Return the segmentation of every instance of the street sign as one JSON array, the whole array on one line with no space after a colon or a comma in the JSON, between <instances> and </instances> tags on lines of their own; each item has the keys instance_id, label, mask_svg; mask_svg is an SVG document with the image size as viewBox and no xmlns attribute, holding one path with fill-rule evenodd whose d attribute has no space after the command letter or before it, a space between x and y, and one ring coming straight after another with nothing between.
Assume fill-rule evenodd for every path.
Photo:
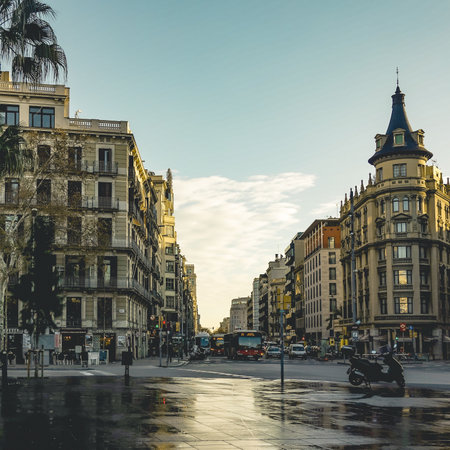
<instances>
[{"instance_id":1,"label":"street sign","mask_svg":"<svg viewBox=\"0 0 450 450\"><path fill-rule=\"evenodd\" d=\"M358 340L359 334L359 332L357 331L352 331L352 339L354 340Z\"/></svg>"},{"instance_id":2,"label":"street sign","mask_svg":"<svg viewBox=\"0 0 450 450\"><path fill-rule=\"evenodd\" d=\"M404 332L404 330L405 332L407 327L406 323L400 323L400 331Z\"/></svg>"}]
</instances>

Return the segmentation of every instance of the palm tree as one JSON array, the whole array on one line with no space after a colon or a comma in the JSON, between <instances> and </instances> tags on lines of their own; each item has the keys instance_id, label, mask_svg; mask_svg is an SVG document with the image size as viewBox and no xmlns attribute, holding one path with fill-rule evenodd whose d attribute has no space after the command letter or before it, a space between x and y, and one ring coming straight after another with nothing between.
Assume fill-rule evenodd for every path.
<instances>
[{"instance_id":1,"label":"palm tree","mask_svg":"<svg viewBox=\"0 0 450 450\"><path fill-rule=\"evenodd\" d=\"M12 80L34 83L42 82L50 73L56 81L62 74L67 77L67 61L63 49L58 45L56 36L51 26L44 18L55 16L55 12L50 6L35 0L0 0L0 56L11 61Z\"/></svg>"},{"instance_id":2,"label":"palm tree","mask_svg":"<svg viewBox=\"0 0 450 450\"><path fill-rule=\"evenodd\" d=\"M0 179L5 176L12 175L21 175L24 169L28 156L27 152L21 148L25 140L22 138L20 128L17 126L8 126L0 135Z\"/></svg>"}]
</instances>

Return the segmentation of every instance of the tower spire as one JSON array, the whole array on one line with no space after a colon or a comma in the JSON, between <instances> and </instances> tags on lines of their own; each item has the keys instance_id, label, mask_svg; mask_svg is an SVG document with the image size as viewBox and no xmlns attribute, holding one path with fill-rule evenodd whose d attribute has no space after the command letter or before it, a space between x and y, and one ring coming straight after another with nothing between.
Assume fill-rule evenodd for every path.
<instances>
[{"instance_id":1,"label":"tower spire","mask_svg":"<svg viewBox=\"0 0 450 450\"><path fill-rule=\"evenodd\" d=\"M399 72L398 65L396 69L397 79L397 89L399 86Z\"/></svg>"}]
</instances>

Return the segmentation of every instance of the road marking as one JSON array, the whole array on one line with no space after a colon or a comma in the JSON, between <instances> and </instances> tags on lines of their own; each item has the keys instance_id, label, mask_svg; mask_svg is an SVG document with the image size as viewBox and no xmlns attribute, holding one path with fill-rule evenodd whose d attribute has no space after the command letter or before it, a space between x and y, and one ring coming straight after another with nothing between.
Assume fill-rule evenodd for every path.
<instances>
[{"instance_id":1,"label":"road marking","mask_svg":"<svg viewBox=\"0 0 450 450\"><path fill-rule=\"evenodd\" d=\"M114 374L100 370L95 369L91 371L96 373L92 373L92 375L98 375L96 374L110 376L115 375L117 374Z\"/></svg>"},{"instance_id":2,"label":"road marking","mask_svg":"<svg viewBox=\"0 0 450 450\"><path fill-rule=\"evenodd\" d=\"M260 379L259 377L249 376L248 375L234 374L216 371L208 370L188 369L184 368L180 370L184 370L194 372L208 374L222 375L226 376L233 377L248 379Z\"/></svg>"},{"instance_id":3,"label":"road marking","mask_svg":"<svg viewBox=\"0 0 450 450\"><path fill-rule=\"evenodd\" d=\"M88 376L93 376L95 375L91 372L85 371L80 371L81 374Z\"/></svg>"}]
</instances>

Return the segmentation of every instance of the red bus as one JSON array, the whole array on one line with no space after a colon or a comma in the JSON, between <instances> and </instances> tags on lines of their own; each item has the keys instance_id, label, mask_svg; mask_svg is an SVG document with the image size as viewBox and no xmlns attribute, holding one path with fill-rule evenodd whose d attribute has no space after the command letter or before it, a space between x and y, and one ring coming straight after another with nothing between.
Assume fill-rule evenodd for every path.
<instances>
[{"instance_id":1,"label":"red bus","mask_svg":"<svg viewBox=\"0 0 450 450\"><path fill-rule=\"evenodd\" d=\"M224 346L225 354L229 359L248 358L258 359L264 355L263 342L263 336L261 332L252 330L236 330L238 331L224 335Z\"/></svg>"},{"instance_id":2,"label":"red bus","mask_svg":"<svg viewBox=\"0 0 450 450\"><path fill-rule=\"evenodd\" d=\"M222 334L216 334L211 336L211 349L210 351L212 356L223 356L224 354L224 335Z\"/></svg>"}]
</instances>

